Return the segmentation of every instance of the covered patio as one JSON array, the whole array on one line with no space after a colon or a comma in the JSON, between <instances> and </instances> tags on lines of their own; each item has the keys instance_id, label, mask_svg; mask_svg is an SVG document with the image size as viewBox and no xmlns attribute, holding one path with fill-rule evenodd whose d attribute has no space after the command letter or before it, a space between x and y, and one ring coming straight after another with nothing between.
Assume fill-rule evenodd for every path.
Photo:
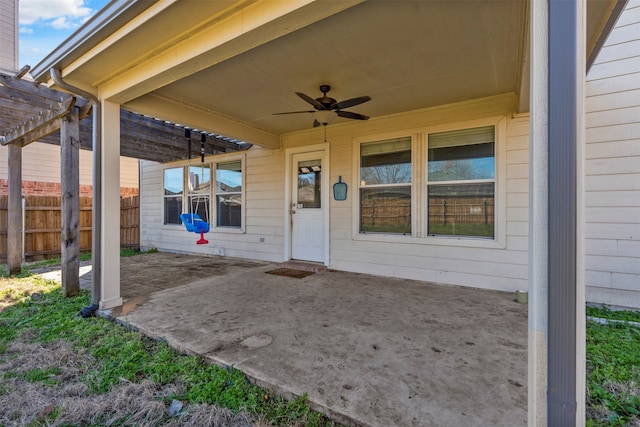
<instances>
[{"instance_id":1,"label":"covered patio","mask_svg":"<svg viewBox=\"0 0 640 427\"><path fill-rule=\"evenodd\" d=\"M256 148L246 153L246 209L253 209L248 226L219 238L225 245L210 251L273 261L292 259L292 210L289 170L295 156L312 147L322 155L323 173L333 179L350 175L352 210L332 202L331 216L317 222L326 225L316 242L326 242L318 261L329 267L365 272L384 266L378 273L468 286L464 288L443 288L457 293L450 311L491 335L493 323L462 315L478 281L478 269L489 273L481 285L490 289L500 275L502 290L529 286L529 425L579 425L584 417L584 258L582 153L584 142L584 76L626 1L498 1L394 2L392 14L387 2L363 1L326 2L248 1L211 2L115 0L33 69L37 81L93 100L95 146L102 150L94 173L98 198L104 207L96 220L93 281L100 309L115 309L123 304L115 206L118 168L111 167L121 152L123 110L248 142ZM428 139L426 127L433 133L487 125L494 126L494 135L508 137L506 122L527 130L495 144L506 151L496 154L499 211L497 231L490 241L430 243L423 216ZM408 133L421 164L415 166L411 231L408 236L368 237L357 228L358 184L358 145ZM375 326L400 325L416 334L407 337L429 343L436 338L420 335L446 304L435 295L413 311L405 304L394 305L395 292L376 289L359 321L377 310L390 316ZM149 165L149 241L176 250L192 250L161 215L162 166ZM167 291L153 312L161 322L174 305L173 297L187 301L172 313L203 335L202 315L188 305L200 304L210 287L197 283ZM480 348L466 343L464 325L452 322L449 328L435 328L442 333L455 332L456 345L426 347L436 356L468 348L482 359L476 366L481 373L504 369L504 362L495 359L497 338ZM328 82L339 99L374 98L355 112L328 111L336 123L322 128L315 112L328 112L309 95ZM345 318L337 332L363 331L363 325L349 322L350 301L359 301L369 288L362 282L357 290L333 295L330 305L341 309L326 319ZM221 288L219 298L227 304L240 303L247 288L260 295L257 283L271 283L272 277L261 274L258 282L238 276L235 289ZM429 379L445 369L451 375L467 368L433 362L413 365L409 357L402 361L414 371L430 364L436 367L422 379L421 391L438 389ZM230 343L263 343L272 333L248 330L229 339ZM435 415L426 403L436 398L432 396L406 410L421 423ZM341 348L344 353L379 346L374 336L349 335L356 348ZM458 391L497 402L496 396L456 384ZM504 308L496 318L503 329L512 326L511 314ZM237 329L238 318L228 317L222 336ZM437 411L456 413L458 405L444 400ZM277 313L300 310L297 305L267 307ZM237 360L223 361L252 368L246 353ZM324 321L313 317L292 318L301 325ZM366 253L341 263L364 248L377 250L373 258ZM151 306L149 301L127 316L139 316ZM274 115L308 106L305 114ZM305 316L321 312L320 307L306 306ZM225 351L212 343L203 354ZM415 323L420 312L437 314ZM299 281L332 276L327 271ZM479 378L477 385L492 384L495 379ZM191 294L171 295L192 285ZM282 278L269 289L277 295ZM505 417L513 426L525 420ZM257 317L262 309L251 307L249 313ZM237 317L246 309L242 305L233 311ZM509 157L507 146L520 149ZM312 331L306 331L305 340L315 339ZM484 123L490 117L501 117L501 121ZM418 250L421 256L413 263L410 258ZM310 300L320 298L312 293L302 295ZM483 424L498 423L490 415ZM253 363L264 363L267 353ZM393 256L396 264L382 263Z\"/></svg>"}]
</instances>

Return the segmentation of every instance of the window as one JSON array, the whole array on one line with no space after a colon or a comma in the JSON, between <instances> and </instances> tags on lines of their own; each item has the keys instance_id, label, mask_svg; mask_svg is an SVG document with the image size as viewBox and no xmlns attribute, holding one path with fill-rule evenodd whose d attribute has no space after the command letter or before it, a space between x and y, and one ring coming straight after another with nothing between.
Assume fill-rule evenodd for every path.
<instances>
[{"instance_id":1,"label":"window","mask_svg":"<svg viewBox=\"0 0 640 427\"><path fill-rule=\"evenodd\" d=\"M184 168L179 167L177 168L165 169L163 178L164 186L164 191L163 195L164 199L164 224L181 224L180 215L182 213L182 209L184 178L183 179Z\"/></svg>"},{"instance_id":2,"label":"window","mask_svg":"<svg viewBox=\"0 0 640 427\"><path fill-rule=\"evenodd\" d=\"M190 207L187 212L198 214L205 222L210 222L209 208L210 204L211 180L210 165L197 166L188 166L189 173L187 181L189 191L188 192L188 198L187 207Z\"/></svg>"},{"instance_id":3,"label":"window","mask_svg":"<svg viewBox=\"0 0 640 427\"><path fill-rule=\"evenodd\" d=\"M298 163L298 189L297 202L299 208L321 208L321 160L307 160Z\"/></svg>"},{"instance_id":4,"label":"window","mask_svg":"<svg viewBox=\"0 0 640 427\"><path fill-rule=\"evenodd\" d=\"M495 132L494 126L428 134L427 208L428 216L427 235L483 237L494 238L495 175Z\"/></svg>"},{"instance_id":5,"label":"window","mask_svg":"<svg viewBox=\"0 0 640 427\"><path fill-rule=\"evenodd\" d=\"M216 203L216 227L229 227L242 228L242 196L243 184L242 163L241 159L236 161L222 162L216 164L216 185L215 189Z\"/></svg>"},{"instance_id":6,"label":"window","mask_svg":"<svg viewBox=\"0 0 640 427\"><path fill-rule=\"evenodd\" d=\"M411 137L399 138L360 144L360 233L370 233L411 234L411 192L412 172Z\"/></svg>"}]
</instances>

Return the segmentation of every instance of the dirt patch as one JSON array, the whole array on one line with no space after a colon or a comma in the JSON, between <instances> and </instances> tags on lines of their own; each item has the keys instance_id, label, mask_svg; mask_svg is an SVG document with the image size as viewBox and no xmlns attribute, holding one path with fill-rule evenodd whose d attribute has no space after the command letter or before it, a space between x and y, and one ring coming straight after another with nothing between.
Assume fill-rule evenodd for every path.
<instances>
[{"instance_id":1,"label":"dirt patch","mask_svg":"<svg viewBox=\"0 0 640 427\"><path fill-rule=\"evenodd\" d=\"M91 356L73 349L66 343L61 341L50 343L45 346L28 342L28 335L16 340L0 357L0 425L24 426L44 423L51 426L74 425L149 425L180 426L253 426L254 421L247 412L235 414L229 410L205 404L187 404L173 416L169 416L169 408L175 395L181 392L180 384L162 386L146 380L138 384L123 382L105 394L92 394L82 379L97 362Z\"/></svg>"}]
</instances>

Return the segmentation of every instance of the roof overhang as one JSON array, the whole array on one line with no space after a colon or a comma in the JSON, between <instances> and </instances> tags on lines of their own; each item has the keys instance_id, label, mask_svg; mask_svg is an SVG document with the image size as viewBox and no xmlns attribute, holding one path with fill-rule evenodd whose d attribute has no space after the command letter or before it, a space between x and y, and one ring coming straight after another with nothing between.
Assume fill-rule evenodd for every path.
<instances>
[{"instance_id":1,"label":"roof overhang","mask_svg":"<svg viewBox=\"0 0 640 427\"><path fill-rule=\"evenodd\" d=\"M319 84L332 84L331 96L339 100L368 94L373 100L352 109L373 118L428 107L511 92L517 94L516 112L527 112L529 107L528 0L506 1L372 1L354 0L330 2L320 0L292 1L257 0L204 2L188 0L136 1L115 0L33 69L36 80L47 82L50 67L60 68L66 81L132 111L235 138L271 148L278 148L281 135L310 127L313 119L305 114L274 116L276 112L302 110L310 108L294 92L303 92L314 98L320 96ZM627 1L614 0L587 0L587 58L591 63Z\"/></svg>"}]
</instances>

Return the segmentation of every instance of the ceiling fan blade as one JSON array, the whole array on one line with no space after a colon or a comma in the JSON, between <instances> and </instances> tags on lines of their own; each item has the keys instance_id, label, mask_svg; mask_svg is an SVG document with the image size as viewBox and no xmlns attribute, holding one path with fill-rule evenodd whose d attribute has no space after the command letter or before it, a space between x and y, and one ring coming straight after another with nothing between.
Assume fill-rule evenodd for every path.
<instances>
[{"instance_id":1,"label":"ceiling fan blade","mask_svg":"<svg viewBox=\"0 0 640 427\"><path fill-rule=\"evenodd\" d=\"M307 95L303 93L299 92L295 92L298 96L313 106L317 109L325 109L325 107L321 103Z\"/></svg>"},{"instance_id":2,"label":"ceiling fan blade","mask_svg":"<svg viewBox=\"0 0 640 427\"><path fill-rule=\"evenodd\" d=\"M316 111L314 110L303 110L301 111L282 112L276 113L272 113L272 115L283 115L289 114L308 113L313 113Z\"/></svg>"},{"instance_id":3,"label":"ceiling fan blade","mask_svg":"<svg viewBox=\"0 0 640 427\"><path fill-rule=\"evenodd\" d=\"M336 111L337 115L340 117L359 120L368 120L369 116L364 115L357 113L346 111Z\"/></svg>"},{"instance_id":4,"label":"ceiling fan blade","mask_svg":"<svg viewBox=\"0 0 640 427\"><path fill-rule=\"evenodd\" d=\"M335 104L335 108L338 110L347 108L358 105L371 100L371 97L367 96L360 96L362 97L358 97L349 99L339 102Z\"/></svg>"},{"instance_id":5,"label":"ceiling fan blade","mask_svg":"<svg viewBox=\"0 0 640 427\"><path fill-rule=\"evenodd\" d=\"M321 126L321 124L318 120L314 119L313 126L314 128L317 127Z\"/></svg>"}]
</instances>

